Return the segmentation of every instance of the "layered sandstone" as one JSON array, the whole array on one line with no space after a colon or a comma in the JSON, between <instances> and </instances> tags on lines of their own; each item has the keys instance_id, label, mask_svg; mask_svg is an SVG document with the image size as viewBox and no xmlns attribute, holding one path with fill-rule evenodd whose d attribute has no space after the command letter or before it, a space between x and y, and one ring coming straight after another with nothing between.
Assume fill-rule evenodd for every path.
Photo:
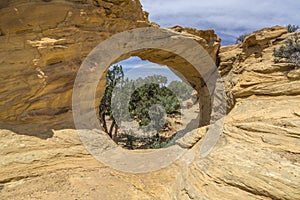
<instances>
[{"instance_id":1,"label":"layered sandstone","mask_svg":"<svg viewBox=\"0 0 300 200\"><path fill-rule=\"evenodd\" d=\"M220 60L219 70L222 75L227 89L229 113L226 117L223 133L213 151L206 158L190 157L192 151L197 155L206 129L205 127L187 134L180 144L188 150L187 154L169 166L158 171L141 174L134 174L116 171L94 159L85 149L72 125L71 96L74 79L81 62L95 45L117 32L138 27L153 26L147 19L138 1L63 1L33 1L6 1L0 2L0 43L1 55L0 60L1 94L0 117L1 124L0 137L0 199L164 199L296 199L300 199L300 164L300 82L299 69L288 63L274 64L272 53L274 48L278 48L290 34L282 27L275 27L259 30L249 35L242 44L222 48L217 56L219 40L213 32L205 32L178 27L172 29L195 39L205 47L212 57ZM166 65L167 54L156 50L152 57L143 52L135 52L135 55ZM181 60L170 57L169 64L173 67ZM56 129L47 135L39 133L44 129ZM180 69L187 72L189 68L187 64Z\"/></svg>"},{"instance_id":2,"label":"layered sandstone","mask_svg":"<svg viewBox=\"0 0 300 200\"><path fill-rule=\"evenodd\" d=\"M0 39L1 58L0 65L1 83L0 96L1 100L0 113L1 127L9 128L21 133L35 132L44 133L44 137L51 135L51 129L74 128L71 110L72 104L71 100L73 84L79 67L82 61L97 44L116 33L135 28L153 26L158 26L149 22L147 18L148 14L142 11L140 1L134 0L106 1L108 0L98 1L89 0L79 1L72 0L66 1L31 1L27 0L21 1L7 0L1 3L0 28L1 32ZM157 50L135 52L125 55L118 60L127 58L133 55L161 64L166 64L177 69L196 87L199 83L200 75L192 78L190 74L195 74L191 65L178 56ZM198 31L191 29L185 29L177 27L173 30L187 33L206 48L214 60L216 55L220 45L220 39L211 31ZM180 69L175 63L181 63Z\"/></svg>"},{"instance_id":3,"label":"layered sandstone","mask_svg":"<svg viewBox=\"0 0 300 200\"><path fill-rule=\"evenodd\" d=\"M81 1L16 1L8 0L1 7L0 24L1 34L0 39L1 59L0 63L1 83L1 97L0 118L3 126L13 128L18 132L27 133L33 130L48 133L50 129L69 128L73 127L71 112L71 99L73 83L78 69L82 61L97 44L115 33L134 28L148 26L149 22L141 8L139 1L95 1L89 0ZM20 128L15 124L21 124Z\"/></svg>"}]
</instances>

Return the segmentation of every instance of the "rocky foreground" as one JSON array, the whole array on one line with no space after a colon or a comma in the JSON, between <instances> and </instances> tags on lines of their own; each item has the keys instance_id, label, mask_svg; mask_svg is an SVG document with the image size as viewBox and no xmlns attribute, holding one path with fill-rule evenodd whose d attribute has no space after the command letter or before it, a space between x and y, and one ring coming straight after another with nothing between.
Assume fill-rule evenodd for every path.
<instances>
[{"instance_id":1,"label":"rocky foreground","mask_svg":"<svg viewBox=\"0 0 300 200\"><path fill-rule=\"evenodd\" d=\"M147 19L138 1L90 1L70 1L62 6L59 1L41 2L34 5L40 8L35 11L13 1L7 0L0 4L0 48L1 52L0 63L1 98L0 113L1 122L0 139L0 199L133 199L176 199L180 200L191 199L300 199L300 70L288 63L273 64L273 48L278 48L289 35L284 27L275 27L263 29L250 34L242 44L218 48L219 40L213 32L203 32L192 29L175 29L194 38L219 60L219 71L227 87L229 112L226 117L223 133L213 151L205 158L191 157L187 154L169 166L158 171L140 174L134 174L117 171L99 162L88 153L71 124L70 96L75 75L80 62L93 46L115 32L143 26L154 26ZM186 135L197 139L188 138L185 147L190 152L197 152L206 128L200 128L197 134ZM51 20L47 11L50 7L58 12ZM162 63L165 55L159 57L148 58ZM83 45L89 46L78 56L78 49ZM171 64L178 60L169 58ZM137 8L132 12L133 3ZM42 38L56 39L50 41ZM42 16L37 19L35 14ZM141 57L146 55L141 51Z\"/></svg>"}]
</instances>

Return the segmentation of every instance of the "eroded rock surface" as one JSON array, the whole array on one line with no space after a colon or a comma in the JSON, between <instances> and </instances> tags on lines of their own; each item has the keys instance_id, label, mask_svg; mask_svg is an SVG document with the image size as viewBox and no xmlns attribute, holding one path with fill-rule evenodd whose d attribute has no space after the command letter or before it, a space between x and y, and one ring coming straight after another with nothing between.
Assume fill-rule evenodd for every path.
<instances>
[{"instance_id":1,"label":"eroded rock surface","mask_svg":"<svg viewBox=\"0 0 300 200\"><path fill-rule=\"evenodd\" d=\"M229 106L231 110L226 117L223 134L209 156L200 159L197 155L203 139L201 129L195 140L192 133L185 138L185 147L190 148L187 154L171 165L158 171L141 174L134 174L116 171L94 159L85 149L74 129L54 130L46 137L29 128L35 123L43 122L53 129L58 129L64 126L70 128L71 120L70 100L73 81L81 61L96 44L114 33L132 28L153 25L148 22L137 1L67 1L66 5L58 1L37 1L32 5L25 1L4 1L0 3L1 56L0 60L1 94L0 117L1 121L0 140L0 199L143 199L271 199L300 199L300 89L299 70L289 63L274 64L272 51L284 43L284 39L290 36L284 28L276 27L260 30L248 36L243 44L220 48L220 70L227 88ZM192 34L202 42L208 38L199 39L197 30L174 27L185 34ZM17 124L21 124L18 129L25 134L14 132ZM39 129L47 128L39 124ZM210 49L215 52L215 45ZM58 12L47 12L52 9Z\"/></svg>"},{"instance_id":2,"label":"eroded rock surface","mask_svg":"<svg viewBox=\"0 0 300 200\"><path fill-rule=\"evenodd\" d=\"M78 1L72 0L60 1L56 0L50 1L37 0L33 1L26 0L20 1L8 0L1 4L0 27L0 68L1 84L0 95L1 100L0 113L1 127L9 128L21 133L36 132L44 133L44 137L51 137L51 129L74 128L71 110L71 102L72 90L77 71L81 63L91 50L102 41L119 32L141 27L158 26L148 21L148 14L142 10L140 2L135 0L105 1L88 0ZM179 56L157 50L149 50L126 55L122 59L129 57L133 55L161 64L166 64L170 67L176 67L175 63L181 63L179 70L191 83L194 87L201 85L199 81L200 75L193 72L193 67ZM187 34L206 48L211 57L215 60L220 44L220 39L211 31L200 31L193 29L186 29L175 26L174 30Z\"/></svg>"},{"instance_id":3,"label":"eroded rock surface","mask_svg":"<svg viewBox=\"0 0 300 200\"><path fill-rule=\"evenodd\" d=\"M90 0L78 1L29 1L9 1L1 7L0 24L1 33L0 40L0 47L1 51L0 61L1 87L0 91L1 97L0 114L1 126L12 128L19 132L24 133L32 131L49 132L53 128L72 128L71 99L73 83L78 69L82 61L97 44L115 33L134 28L149 26L149 22L141 8L139 1L94 1ZM16 124L22 124L18 128Z\"/></svg>"}]
</instances>

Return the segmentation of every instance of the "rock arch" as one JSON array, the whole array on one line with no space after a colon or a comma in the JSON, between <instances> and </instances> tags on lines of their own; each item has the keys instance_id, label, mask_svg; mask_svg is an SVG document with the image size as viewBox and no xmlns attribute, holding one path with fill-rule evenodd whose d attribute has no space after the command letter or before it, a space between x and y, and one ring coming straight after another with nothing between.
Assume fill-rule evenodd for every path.
<instances>
[{"instance_id":1,"label":"rock arch","mask_svg":"<svg viewBox=\"0 0 300 200\"><path fill-rule=\"evenodd\" d=\"M18 2L10 0L6 0L4 4L0 4L0 47L1 51L0 62L0 97L1 101L0 108L0 128L10 129L18 133L34 135L41 137L50 137L52 129L74 128L71 106L72 87L79 67L82 61L97 44L116 33L140 27L158 26L148 21L146 12L142 11L141 4L137 1L126 0L117 2L103 1L99 0L96 6L92 0L80 1L51 1L46 3L39 0L26 0ZM217 55L220 45L220 40L213 30L204 31L176 26L171 29L192 38L203 46L214 60L217 60ZM143 52L135 52L129 55L124 55L121 60L134 55L147 60L168 66L183 72L192 68L175 56L159 51L147 51ZM197 77L189 76L188 73L183 73L190 82L199 91L202 84Z\"/></svg>"}]
</instances>

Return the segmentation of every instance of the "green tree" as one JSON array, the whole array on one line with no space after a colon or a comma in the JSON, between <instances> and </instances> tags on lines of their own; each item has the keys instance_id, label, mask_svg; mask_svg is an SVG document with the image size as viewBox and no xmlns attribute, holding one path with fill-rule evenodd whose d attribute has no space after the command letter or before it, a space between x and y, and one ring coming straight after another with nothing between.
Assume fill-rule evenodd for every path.
<instances>
[{"instance_id":1,"label":"green tree","mask_svg":"<svg viewBox=\"0 0 300 200\"><path fill-rule=\"evenodd\" d=\"M106 89L100 104L99 114L101 123L105 132L112 138L116 138L113 135L117 136L119 120L127 119L124 121L135 120L139 123L140 127L146 131L153 130L160 130L167 126L164 114L170 115L176 114L180 114L180 105L181 101L190 98L192 89L182 82L178 81L172 81L167 87L166 85L168 81L166 77L159 75L154 75L143 78L139 78L135 80L124 79L124 73L121 66L116 65L110 68L106 76ZM161 138L159 134L150 137L146 139L133 134L131 130L127 130L123 133L121 133L126 148L132 149L136 141L140 141L144 145L140 145L146 148L158 148L163 146L166 142L166 138ZM109 129L108 129L105 117L108 116L112 123ZM128 109L129 113L124 110ZM117 114L112 112L117 111Z\"/></svg>"},{"instance_id":2,"label":"green tree","mask_svg":"<svg viewBox=\"0 0 300 200\"><path fill-rule=\"evenodd\" d=\"M112 96L113 90L117 85L117 84L121 84L124 80L124 73L121 65L115 65L110 69L109 69L106 75L106 87L105 92L101 100L100 105L99 112L100 122L101 122L105 132L107 132L110 137L112 138L112 133L114 128L115 128L115 132L117 132L118 128L115 120L112 114L111 103ZM112 121L112 123L109 129L108 131L106 120L105 117L107 114Z\"/></svg>"},{"instance_id":3,"label":"green tree","mask_svg":"<svg viewBox=\"0 0 300 200\"><path fill-rule=\"evenodd\" d=\"M149 114L149 110L152 105L159 104L164 108L167 114L179 113L180 103L179 99L176 96L170 89L165 86L162 86L156 83L149 83L137 88L133 94L131 95L131 99L129 104L129 108L132 118L136 118L141 126L147 126L151 120ZM157 78L162 78L160 77L150 77L145 78L153 81L153 80ZM162 82L163 85L166 83Z\"/></svg>"}]
</instances>

